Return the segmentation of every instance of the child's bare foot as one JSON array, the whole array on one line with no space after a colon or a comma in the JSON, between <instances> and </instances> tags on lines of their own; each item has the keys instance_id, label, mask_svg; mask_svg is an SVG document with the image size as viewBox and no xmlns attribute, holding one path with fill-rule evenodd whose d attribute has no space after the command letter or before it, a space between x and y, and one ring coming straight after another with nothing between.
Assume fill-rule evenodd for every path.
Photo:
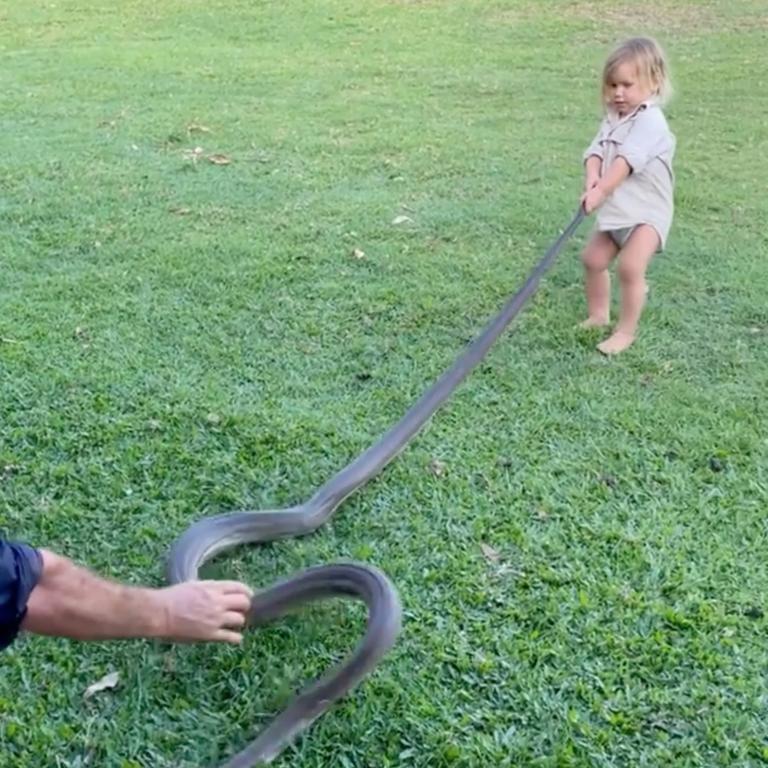
<instances>
[{"instance_id":1,"label":"child's bare foot","mask_svg":"<svg viewBox=\"0 0 768 768\"><path fill-rule=\"evenodd\" d=\"M616 331L606 340L597 346L597 349L604 354L609 355L617 354L628 348L635 340L633 335L620 331Z\"/></svg>"},{"instance_id":2,"label":"child's bare foot","mask_svg":"<svg viewBox=\"0 0 768 768\"><path fill-rule=\"evenodd\" d=\"M593 317L591 316L579 324L579 328L586 329L599 328L608 325L610 321L608 317Z\"/></svg>"}]
</instances>

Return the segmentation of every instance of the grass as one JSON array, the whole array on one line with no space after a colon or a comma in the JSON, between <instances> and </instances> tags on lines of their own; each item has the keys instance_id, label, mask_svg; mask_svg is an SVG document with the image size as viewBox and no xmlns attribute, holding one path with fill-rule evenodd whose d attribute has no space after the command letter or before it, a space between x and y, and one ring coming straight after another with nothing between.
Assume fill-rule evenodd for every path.
<instances>
[{"instance_id":1,"label":"grass","mask_svg":"<svg viewBox=\"0 0 768 768\"><path fill-rule=\"evenodd\" d=\"M593 350L600 336L573 330L584 311L578 250L589 231L585 225L517 323L404 454L311 537L236 552L211 570L259 585L310 565L349 558L371 562L389 574L400 591L406 614L403 636L377 672L275 761L278 768L425 766L755 766L768 764L765 647L768 329L764 192L768 151L764 7L756 0L648 4L643 15L635 5L588 2L297 2L37 0L0 6L0 155L0 527L7 535L50 546L111 577L158 585L171 540L203 514L300 502L376 439L449 364L516 287L574 211L580 188L580 155L597 126L597 74L607 45L626 32L654 32L670 51L678 94L667 113L678 139L676 220L666 253L651 266L651 297L636 347L610 362ZM357 640L364 622L358 607L334 603L250 634L244 649L164 646L140 642L85 645L27 636L0 657L0 765L19 767L123 768L209 765L243 746L303 681L329 666ZM118 689L83 702L86 685L113 669L122 675Z\"/></svg>"}]
</instances>

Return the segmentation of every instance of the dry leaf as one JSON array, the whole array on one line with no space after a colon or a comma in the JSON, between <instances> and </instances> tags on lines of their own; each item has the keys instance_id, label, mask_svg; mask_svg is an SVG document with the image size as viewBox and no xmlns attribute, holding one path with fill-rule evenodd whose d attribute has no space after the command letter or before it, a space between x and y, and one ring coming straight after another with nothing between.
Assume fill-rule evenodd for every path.
<instances>
[{"instance_id":1,"label":"dry leaf","mask_svg":"<svg viewBox=\"0 0 768 768\"><path fill-rule=\"evenodd\" d=\"M413 219L408 216L402 215L397 215L392 221L392 225L398 225L413 222Z\"/></svg>"},{"instance_id":2,"label":"dry leaf","mask_svg":"<svg viewBox=\"0 0 768 768\"><path fill-rule=\"evenodd\" d=\"M106 675L98 681L87 688L84 694L84 698L87 699L95 694L108 689L114 689L117 685L119 681L119 672L113 672Z\"/></svg>"},{"instance_id":3,"label":"dry leaf","mask_svg":"<svg viewBox=\"0 0 768 768\"><path fill-rule=\"evenodd\" d=\"M439 460L434 458L430 461L429 468L430 472L434 475L438 477L443 475L445 471L445 464Z\"/></svg>"},{"instance_id":4,"label":"dry leaf","mask_svg":"<svg viewBox=\"0 0 768 768\"><path fill-rule=\"evenodd\" d=\"M500 559L500 553L492 547L482 542L480 545L482 552L486 559L493 563L498 563Z\"/></svg>"},{"instance_id":5,"label":"dry leaf","mask_svg":"<svg viewBox=\"0 0 768 768\"><path fill-rule=\"evenodd\" d=\"M201 124L195 123L190 123L186 129L188 134L197 133L210 133L211 131L208 127Z\"/></svg>"},{"instance_id":6,"label":"dry leaf","mask_svg":"<svg viewBox=\"0 0 768 768\"><path fill-rule=\"evenodd\" d=\"M187 215L191 213L193 209L186 207L174 206L167 209L172 213L179 215Z\"/></svg>"},{"instance_id":7,"label":"dry leaf","mask_svg":"<svg viewBox=\"0 0 768 768\"><path fill-rule=\"evenodd\" d=\"M355 248L352 253L353 256L358 259L362 259L365 258L365 252L358 248Z\"/></svg>"},{"instance_id":8,"label":"dry leaf","mask_svg":"<svg viewBox=\"0 0 768 768\"><path fill-rule=\"evenodd\" d=\"M209 155L207 159L212 163L218 165L227 165L231 163L231 159L227 155L221 154L213 154Z\"/></svg>"}]
</instances>

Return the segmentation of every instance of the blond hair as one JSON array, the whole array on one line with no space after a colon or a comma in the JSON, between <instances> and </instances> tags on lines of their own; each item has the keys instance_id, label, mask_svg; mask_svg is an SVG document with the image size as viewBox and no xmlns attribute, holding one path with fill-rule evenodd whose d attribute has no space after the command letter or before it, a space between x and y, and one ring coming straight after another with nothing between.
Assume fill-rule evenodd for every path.
<instances>
[{"instance_id":1,"label":"blond hair","mask_svg":"<svg viewBox=\"0 0 768 768\"><path fill-rule=\"evenodd\" d=\"M603 102L607 102L608 86L616 70L623 64L628 63L635 66L638 78L652 89L656 98L660 104L664 104L670 99L672 91L669 72L669 67L663 50L655 39L647 37L634 37L623 41L613 50L606 60L603 70L602 89Z\"/></svg>"}]
</instances>

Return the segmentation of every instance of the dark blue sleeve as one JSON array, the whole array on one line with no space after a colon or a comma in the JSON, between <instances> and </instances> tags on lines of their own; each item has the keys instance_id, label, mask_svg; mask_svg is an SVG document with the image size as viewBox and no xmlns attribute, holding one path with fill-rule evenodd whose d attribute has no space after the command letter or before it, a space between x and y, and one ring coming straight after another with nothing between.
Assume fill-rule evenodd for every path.
<instances>
[{"instance_id":1,"label":"dark blue sleeve","mask_svg":"<svg viewBox=\"0 0 768 768\"><path fill-rule=\"evenodd\" d=\"M9 646L15 639L26 613L29 596L39 581L42 570L42 557L37 550L25 544L10 542L0 539L0 650Z\"/></svg>"}]
</instances>

